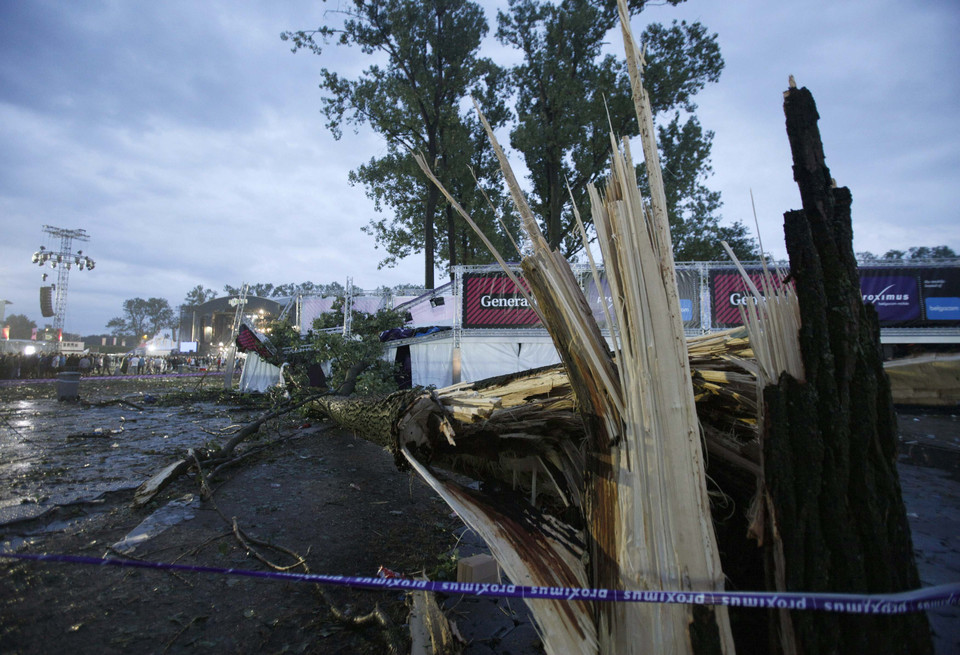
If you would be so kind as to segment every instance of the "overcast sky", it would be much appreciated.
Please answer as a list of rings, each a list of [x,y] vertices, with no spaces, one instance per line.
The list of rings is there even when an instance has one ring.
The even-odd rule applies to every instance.
[[[361,229],[375,214],[362,189],[348,185],[347,172],[386,150],[381,139],[365,130],[336,142],[324,128],[317,74],[324,63],[345,72],[364,66],[361,53],[330,49],[330,58],[292,52],[278,37],[282,30],[317,27],[332,2],[207,1],[84,1],[0,0],[0,298],[11,301],[6,314],[25,314],[42,326],[38,297],[42,270],[29,260],[40,245],[56,247],[43,232],[42,225],[87,230],[91,241],[77,245],[98,262],[94,271],[71,272],[65,329],[82,334],[100,334],[129,297],[165,297],[175,308],[195,284],[219,290],[247,282],[344,282],[349,275],[360,288],[423,282],[423,256],[412,256],[393,269],[376,270],[383,253]],[[801,204],[792,177],[781,96],[790,74],[813,92],[819,108],[828,166],[839,184],[852,189],[855,249],[882,253],[891,248],[944,245],[960,250],[958,203],[960,180],[960,5],[954,0],[911,2],[884,0],[777,3],[756,0],[691,2],[681,8],[653,7],[633,23],[638,33],[647,21],[699,20],[718,35],[726,65],[720,82],[699,95],[699,118],[715,134],[710,187],[722,192],[724,218],[753,223],[749,193],[753,189],[765,248],[783,258],[782,213]]]

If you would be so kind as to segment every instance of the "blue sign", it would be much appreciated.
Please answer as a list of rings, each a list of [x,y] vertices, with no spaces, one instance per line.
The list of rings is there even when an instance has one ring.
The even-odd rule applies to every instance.
[[[861,271],[861,291],[864,304],[870,304],[875,307],[881,324],[897,323],[921,319],[920,310],[921,306],[918,281],[916,275],[893,275],[889,274],[873,275]]]
[[[960,298],[940,297],[926,298],[926,315],[928,320],[933,321],[947,321],[960,320]]]

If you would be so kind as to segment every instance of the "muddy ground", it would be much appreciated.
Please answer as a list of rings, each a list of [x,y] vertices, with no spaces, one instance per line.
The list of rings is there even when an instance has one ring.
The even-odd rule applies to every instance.
[[[293,415],[261,432],[262,450],[213,481],[213,500],[201,501],[198,480],[183,476],[143,509],[131,508],[134,486],[185,452],[258,415],[264,406],[212,400],[168,406],[161,399],[178,388],[196,388],[196,380],[103,382],[83,381],[81,397],[88,401],[124,398],[133,403],[95,407],[56,402],[52,385],[0,389],[0,546],[8,550],[117,557],[120,550],[128,557],[183,564],[265,570],[261,557],[288,566],[300,555],[312,573],[374,576],[381,565],[404,574],[425,571],[432,579],[454,578],[456,558],[483,548],[468,536],[463,540],[463,525],[419,478],[397,471],[390,455],[376,446],[324,424],[309,425]],[[248,578],[0,560],[0,653],[380,653],[405,646],[406,599],[397,592],[367,592]],[[923,583],[929,585],[960,581],[960,422],[955,414],[912,412],[900,415],[903,449],[901,475]],[[540,653],[537,637],[522,607],[498,601],[453,598],[446,601],[472,653]],[[960,652],[960,613],[953,607],[930,612],[940,653]],[[128,551],[123,542],[142,521],[171,504],[175,510],[166,529]],[[378,607],[382,617],[356,624]]]
[[[201,501],[198,479],[182,476],[145,507],[132,508],[133,488],[192,447],[219,440],[215,430],[230,431],[262,413],[267,405],[211,401],[170,406],[163,403],[164,395],[195,389],[196,381],[147,380],[105,383],[85,379],[80,398],[91,403],[123,397],[130,403],[95,407],[55,401],[52,387],[0,388],[0,546],[6,550],[133,558],[190,565],[268,570],[259,557],[287,567],[302,556],[310,573],[374,577],[381,566],[405,574],[424,572],[433,579],[455,579],[457,558],[484,551],[484,546],[417,476],[397,471],[390,453],[327,424],[311,425],[295,414],[269,424],[252,445],[264,448],[211,481],[213,500]],[[401,593],[370,592],[237,577],[178,574],[146,570],[0,560],[0,653],[382,653],[406,648],[408,601]],[[522,605],[500,600],[446,599],[459,623],[470,653],[537,653],[538,640]],[[176,508],[170,527],[128,551],[122,543],[144,520],[171,506]],[[381,618],[356,621],[382,609]]]

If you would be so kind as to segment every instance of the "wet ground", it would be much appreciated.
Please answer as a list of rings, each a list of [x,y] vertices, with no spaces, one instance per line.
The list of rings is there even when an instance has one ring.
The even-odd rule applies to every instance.
[[[261,557],[287,567],[300,555],[312,573],[374,577],[381,565],[406,575],[424,571],[433,579],[455,579],[457,559],[487,549],[419,478],[398,471],[389,452],[327,425],[309,425],[296,416],[269,424],[253,444],[264,450],[210,481],[214,498],[201,501],[197,479],[183,475],[143,509],[132,508],[133,488],[192,448],[226,439],[213,433],[257,417],[265,408],[210,401],[171,407],[162,405],[174,382],[139,381],[137,389],[85,380],[80,394],[86,405],[57,402],[50,389],[0,388],[0,547],[7,550],[132,558],[183,564],[265,570]],[[0,653],[140,653],[231,652],[382,653],[406,636],[407,596],[246,579],[0,560]],[[523,655],[543,652],[523,604],[448,597],[447,602],[472,655],[507,652]],[[379,608],[387,622],[351,623]],[[127,404],[96,405],[109,398],[123,398]]]
[[[140,410],[130,404],[95,407],[43,398],[17,400],[3,405],[0,434],[0,524],[35,516],[51,507],[98,496],[105,492],[134,487],[153,474],[161,462],[170,461],[211,439],[209,432],[223,429],[249,418],[253,412],[250,408],[221,406],[214,403],[202,403],[186,407],[151,407],[149,394],[131,394],[130,401],[146,409]]]
[[[164,407],[161,397],[176,388],[197,389],[196,380],[156,380],[119,383],[81,382],[83,404],[57,402],[51,388],[0,388],[0,548],[36,552],[60,552],[98,557],[120,553],[147,560],[262,569],[258,556],[289,565],[297,552],[315,573],[370,576],[382,565],[401,572],[427,571],[434,579],[454,576],[455,558],[486,549],[419,479],[397,471],[390,455],[374,445],[323,425],[305,426],[300,418],[271,424],[266,436],[272,445],[215,481],[213,501],[200,501],[197,480],[183,476],[144,509],[131,508],[132,488],[192,448],[223,438],[215,434],[257,416],[264,408],[212,400]],[[218,652],[263,652],[382,653],[393,635],[402,633],[407,610],[403,596],[332,589],[321,595],[309,585],[202,576],[0,561],[0,653]],[[900,472],[923,586],[960,581],[960,423],[955,414],[908,411],[900,414],[902,453]],[[446,601],[472,654],[539,652],[539,641],[522,605],[486,599],[453,598]],[[960,653],[960,609],[951,607],[929,612],[939,653]],[[354,626],[330,616],[330,603],[354,618],[381,606],[395,630],[377,625]],[[98,406],[99,402],[118,399],[126,403]],[[141,527],[151,516],[161,525]]]
[[[960,415],[946,411],[925,412],[921,407],[901,408],[898,416],[901,444],[901,455],[898,468],[921,582],[924,587],[960,582]],[[960,653],[960,607],[950,606],[928,612],[935,639],[936,652],[945,655]]]

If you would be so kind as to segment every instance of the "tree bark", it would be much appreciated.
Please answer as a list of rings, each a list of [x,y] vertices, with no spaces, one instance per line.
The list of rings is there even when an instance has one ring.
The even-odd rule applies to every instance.
[[[448,270],[451,281],[455,279],[454,269],[458,263],[457,259],[456,228],[454,213],[453,209],[449,204],[445,206],[445,213],[447,232],[448,254]]]
[[[794,163],[794,177],[800,189],[804,209],[784,214],[786,243],[802,316],[800,341],[806,381],[798,381],[784,373],[778,385],[765,389],[764,474],[773,521],[768,523],[768,541],[783,550],[777,587],[799,592],[888,593],[920,587],[896,466],[896,419],[887,379],[883,371],[876,312],[863,305],[852,242],[851,195],[847,188],[835,188],[825,163],[815,103],[808,89],[790,89],[785,95],[784,110]],[[793,612],[781,615],[780,635],[795,634],[795,645],[781,640],[783,652],[824,653],[932,653],[932,642],[926,615],[919,613],[897,616],[811,612]]]
[[[439,192],[435,185],[428,185],[427,194],[424,210],[424,262],[425,268],[424,289],[433,289],[435,285],[435,240],[434,223],[437,205],[439,198]],[[435,157],[435,147],[429,149],[429,161],[433,161]]]

